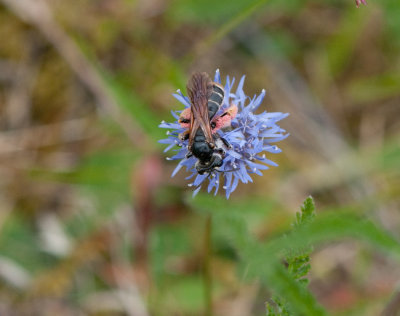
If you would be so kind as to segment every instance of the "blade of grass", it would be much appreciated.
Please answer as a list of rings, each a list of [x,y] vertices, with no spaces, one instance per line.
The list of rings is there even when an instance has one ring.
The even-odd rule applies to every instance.
[[[190,61],[194,60],[196,56],[198,56],[202,54],[208,49],[228,34],[237,27],[254,13],[269,0],[257,0],[249,5],[249,6],[235,15],[229,20],[225,23],[215,32],[195,46],[194,50],[188,54],[185,58],[186,61]]]

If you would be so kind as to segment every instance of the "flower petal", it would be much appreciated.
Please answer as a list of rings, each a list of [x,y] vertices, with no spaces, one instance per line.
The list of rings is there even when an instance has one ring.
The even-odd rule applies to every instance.
[[[184,96],[180,90],[177,90],[178,94],[173,94],[173,95],[176,99],[187,107],[191,106],[190,105],[190,102],[188,98]]]
[[[214,80],[214,82],[221,84],[220,72],[218,68],[215,73]]]

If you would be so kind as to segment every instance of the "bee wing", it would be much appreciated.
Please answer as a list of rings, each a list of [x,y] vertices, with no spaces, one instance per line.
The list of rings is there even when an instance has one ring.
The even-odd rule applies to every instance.
[[[212,81],[206,73],[196,73],[192,75],[192,76],[187,85],[187,89],[188,93],[191,103],[190,126],[189,133],[189,146],[191,146],[193,142],[194,137],[199,127],[201,128],[204,134],[206,139],[209,143],[213,142],[212,134],[208,112],[208,107],[207,103],[212,91]]]

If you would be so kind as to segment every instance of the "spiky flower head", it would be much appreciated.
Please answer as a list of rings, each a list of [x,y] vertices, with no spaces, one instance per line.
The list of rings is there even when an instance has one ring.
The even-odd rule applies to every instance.
[[[226,199],[237,188],[239,181],[245,183],[252,182],[251,174],[263,175],[261,171],[278,165],[265,156],[282,152],[275,144],[288,136],[285,130],[278,126],[277,122],[289,115],[287,113],[273,112],[263,112],[259,114],[253,113],[260,107],[265,95],[265,90],[251,98],[244,93],[243,88],[245,76],[242,77],[235,91],[233,89],[235,79],[227,76],[224,88],[225,92],[223,103],[216,116],[220,115],[235,105],[238,107],[238,112],[232,120],[230,130],[220,129],[215,132],[232,146],[227,151],[222,165],[216,173],[199,175],[194,166],[198,158],[192,157],[187,158],[188,150],[188,140],[180,139],[179,135],[188,128],[177,122],[182,111],[170,111],[176,120],[172,123],[161,122],[159,127],[168,129],[167,133],[168,138],[158,141],[168,145],[164,152],[174,149],[175,155],[166,160],[180,160],[172,174],[172,178],[183,166],[191,174],[185,179],[195,179],[188,185],[195,188],[193,195],[197,194],[201,187],[208,181],[208,193],[215,189],[215,195],[221,185],[226,193]],[[189,97],[184,96],[180,90],[173,96],[185,106],[184,110],[190,107]],[[215,74],[214,82],[221,84],[220,73],[218,69]]]

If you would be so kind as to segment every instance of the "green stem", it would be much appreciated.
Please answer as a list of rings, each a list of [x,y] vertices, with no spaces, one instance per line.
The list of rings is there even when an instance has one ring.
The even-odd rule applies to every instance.
[[[250,3],[248,7],[244,8],[244,9],[221,26],[216,32],[211,35],[205,40],[204,44],[207,48],[213,45],[224,37],[237,27],[243,22],[247,19],[264,5],[268,0],[258,0]]]
[[[205,225],[204,240],[204,255],[203,270],[205,302],[205,316],[213,316],[212,297],[212,287],[211,264],[212,249],[211,240],[212,216],[212,215],[208,213]]]
[[[191,62],[201,55],[212,46],[236,28],[243,22],[260,9],[268,0],[256,0],[235,15],[221,26],[213,33],[209,36],[195,45],[194,51],[187,54],[184,59],[185,62]]]

